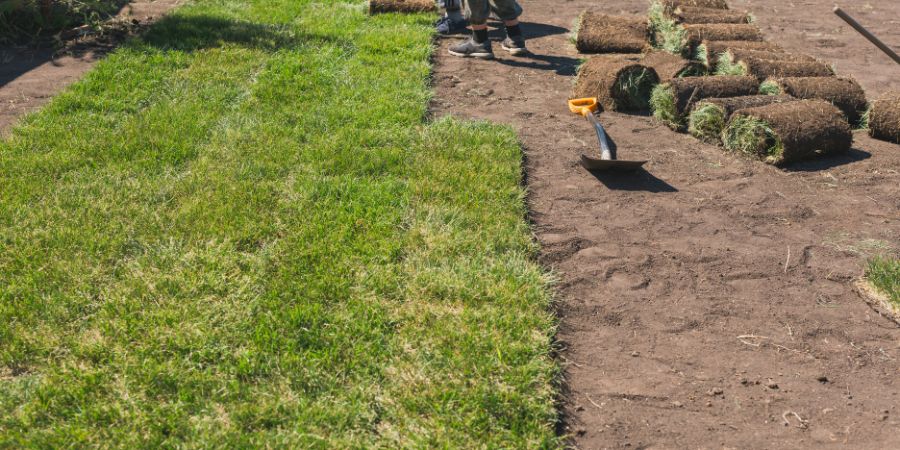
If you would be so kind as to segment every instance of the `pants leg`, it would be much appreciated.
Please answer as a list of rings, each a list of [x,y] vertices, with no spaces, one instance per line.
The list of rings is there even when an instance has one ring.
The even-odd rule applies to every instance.
[[[516,0],[463,0],[465,15],[471,24],[480,25],[486,23],[492,10],[501,20],[513,20],[518,18],[521,14],[523,10]]]
[[[437,0],[437,7],[447,11],[457,11],[461,10],[461,0]]]

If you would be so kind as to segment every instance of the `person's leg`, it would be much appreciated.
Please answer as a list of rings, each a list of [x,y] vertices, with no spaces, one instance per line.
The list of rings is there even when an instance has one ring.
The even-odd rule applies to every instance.
[[[462,43],[449,47],[449,53],[455,56],[485,58],[484,59],[493,58],[493,52],[488,37],[487,20],[490,13],[490,7],[489,0],[464,0],[464,8],[465,18],[469,21],[473,36]]]
[[[438,34],[446,36],[460,33],[466,30],[468,24],[462,14],[461,0],[437,0],[437,6],[444,11],[444,15],[436,24],[436,30]]]
[[[507,36],[502,43],[501,47],[513,55],[518,55],[526,53],[527,51],[518,18],[522,14],[523,10],[516,0],[491,0],[491,7],[497,15],[504,23],[507,32]]]

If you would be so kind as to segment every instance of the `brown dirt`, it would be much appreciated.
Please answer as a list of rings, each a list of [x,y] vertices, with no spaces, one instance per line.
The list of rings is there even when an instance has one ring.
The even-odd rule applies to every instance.
[[[566,365],[563,431],[577,448],[898,448],[900,443],[900,328],[868,307],[853,286],[873,248],[897,247],[900,240],[900,147],[856,132],[852,152],[801,164],[787,172],[675,133],[647,117],[605,112],[600,117],[623,159],[650,159],[645,171],[631,176],[591,174],[579,166],[579,154],[597,150],[590,125],[566,109],[578,55],[565,34],[577,15],[596,5],[595,0],[523,1],[531,57],[510,57],[498,48],[495,62],[448,57],[444,40],[436,55],[434,112],[509,124],[519,131],[525,151],[531,217],[543,250],[542,260],[559,275],[558,298],[560,360]],[[753,12],[768,38],[792,50],[837,63],[839,74],[855,76],[873,97],[900,86],[895,65],[831,13],[831,0],[809,0],[793,8],[781,0],[731,0],[731,6]],[[889,43],[900,43],[899,3],[892,0],[870,0],[847,9]],[[609,14],[643,14],[646,0],[623,0],[606,4]]]
[[[867,101],[865,93],[860,85],[854,79],[846,77],[790,77],[768,80],[779,86],[782,92],[791,96],[801,99],[819,99],[827,101],[838,107],[845,115],[850,124],[855,125],[859,123],[862,114],[867,108]]]
[[[692,76],[701,75],[706,73],[706,67],[702,64],[665,51],[652,51],[645,54],[641,60],[641,64],[654,70],[662,82],[667,82],[675,78],[686,76]]]
[[[61,49],[37,49],[26,47],[0,47],[0,58],[4,63],[0,68],[0,135],[5,134],[18,117],[41,106],[66,87],[76,81],[127,37],[137,33],[175,7],[184,0],[136,0],[123,8],[105,29],[102,35],[80,35],[88,28],[80,27],[62,34],[71,38]]]
[[[870,134],[876,138],[900,144],[900,91],[893,91],[885,94],[873,102],[869,118]]]
[[[629,103],[625,97],[625,93],[618,89],[620,80],[625,76],[633,74],[637,75],[649,69],[639,63],[639,57],[632,55],[598,55],[591,58],[580,67],[572,97],[575,98],[596,97],[603,110],[616,111],[624,109],[624,105]],[[655,77],[655,71],[647,75]]]
[[[763,37],[758,27],[754,24],[687,24],[683,26],[687,33],[687,40],[689,44],[693,46],[698,44],[705,40],[718,41],[762,41]]]
[[[669,11],[673,11],[679,7],[699,7],[725,10],[729,9],[728,3],[724,0],[665,0],[664,3],[665,9]]]
[[[576,39],[576,48],[583,53],[640,53],[649,47],[649,31],[646,17],[630,16],[613,16],[588,11],[581,16]]]
[[[720,98],[753,95],[759,92],[759,83],[751,77],[737,76],[707,76],[676,79],[668,83],[674,94],[676,111],[679,115],[687,113],[692,105],[696,102],[706,98]]]
[[[766,155],[766,147],[765,136],[760,136],[759,156],[768,163],[776,165],[790,164],[810,158],[849,152],[853,139],[851,129],[842,112],[831,103],[821,100],[799,100],[794,102],[775,103],[768,105],[740,110],[733,115],[732,120],[743,116],[756,118],[766,123],[783,145],[783,151],[776,155]]]
[[[393,12],[400,13],[408,13],[429,12],[437,10],[436,3],[432,0],[369,0],[369,14],[389,13]]]
[[[750,23],[751,19],[750,15],[744,12],[711,8],[681,6],[676,9],[673,14],[674,19],[680,23],[693,24],[726,23],[735,24]]]

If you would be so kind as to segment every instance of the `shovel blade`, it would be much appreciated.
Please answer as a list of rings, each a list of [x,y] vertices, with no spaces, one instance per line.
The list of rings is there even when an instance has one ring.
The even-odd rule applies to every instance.
[[[582,166],[588,170],[595,171],[608,171],[629,172],[639,170],[647,161],[604,160],[593,158],[582,154],[581,159]]]

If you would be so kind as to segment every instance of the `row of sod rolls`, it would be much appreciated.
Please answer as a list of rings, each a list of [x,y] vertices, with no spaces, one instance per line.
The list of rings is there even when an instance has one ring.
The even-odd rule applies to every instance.
[[[586,10],[578,19],[574,28],[573,37],[577,50],[582,53],[641,53],[649,48],[649,32],[646,18],[627,16],[613,16]]]
[[[775,103],[781,103],[796,100],[792,97],[787,95],[752,95],[748,96],[721,98],[710,98],[696,102],[689,115],[687,128],[689,133],[695,137],[706,142],[718,142],[721,138],[721,134],[732,115],[737,111],[748,108],[764,106]]]
[[[811,158],[818,155],[843,153],[849,151],[853,138],[850,127],[841,111],[829,102],[818,100],[796,100],[743,109],[736,111],[722,133],[722,140],[726,149],[745,154],[775,165],[782,165]]]
[[[650,102],[654,117],[676,131],[685,131],[687,117],[692,105],[701,100],[709,98],[722,98],[754,95],[758,93],[760,84],[756,78],[743,76],[704,76],[674,79],[656,86],[652,92]]]
[[[885,94],[873,102],[871,107],[868,112],[868,124],[870,135],[875,138],[900,144],[900,91],[892,91]]]

